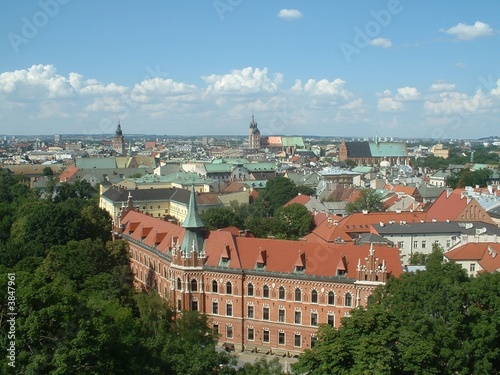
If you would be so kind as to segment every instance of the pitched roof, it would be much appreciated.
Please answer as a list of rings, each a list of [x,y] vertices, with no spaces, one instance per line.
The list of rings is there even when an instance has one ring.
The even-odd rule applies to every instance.
[[[403,142],[369,142],[369,146],[371,154],[371,156],[376,157],[407,157],[408,153],[406,148],[406,144]]]
[[[78,172],[78,168],[77,167],[72,165],[73,166],[68,166],[61,174],[59,177],[59,181],[62,182],[67,182],[71,181],[72,177]]]
[[[459,215],[469,204],[475,198],[470,198],[463,194],[462,193],[463,189],[456,189],[452,191],[448,189],[441,193],[441,194],[432,204],[426,212],[428,221],[435,219],[436,221],[457,220]]]
[[[389,221],[393,221],[397,222],[404,221],[408,223],[415,223],[425,219],[425,212],[371,212],[366,214],[362,213],[354,213],[344,218],[339,222],[339,226],[347,233],[357,233],[370,232],[370,225],[377,224],[381,222],[388,223]]]
[[[293,198],[288,202],[284,204],[284,207],[288,206],[292,204],[296,204],[305,205],[311,198],[310,196],[302,194],[299,194]]]
[[[370,148],[369,143],[365,141],[354,141],[352,142],[346,142],[347,150],[347,156],[352,158],[359,157],[370,157],[372,156]]]
[[[500,244],[496,243],[468,243],[455,249],[449,251],[444,254],[449,260],[460,261],[477,261],[484,270],[490,272],[494,272],[500,269]]]

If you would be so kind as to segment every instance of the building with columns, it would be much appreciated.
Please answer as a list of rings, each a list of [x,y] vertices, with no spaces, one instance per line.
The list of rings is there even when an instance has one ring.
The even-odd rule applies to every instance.
[[[402,271],[398,249],[384,246],[359,246],[352,243],[327,243],[251,238],[234,229],[207,231],[198,215],[194,191],[192,191],[187,215],[181,226],[135,211],[131,200],[124,209],[114,234],[130,244],[131,266],[137,287],[156,291],[170,302],[179,314],[187,310],[196,310],[206,314],[210,323],[219,335],[220,344],[235,350],[250,350],[267,353],[295,355],[313,346],[319,324],[329,324],[337,328],[353,308],[366,305],[368,296],[391,276],[399,276]]]

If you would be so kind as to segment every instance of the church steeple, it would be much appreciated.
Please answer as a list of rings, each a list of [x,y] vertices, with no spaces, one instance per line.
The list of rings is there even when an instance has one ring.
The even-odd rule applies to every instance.
[[[184,237],[181,246],[182,257],[189,258],[194,251],[199,256],[203,253],[203,243],[204,243],[202,230],[204,225],[197,211],[197,207],[194,187],[193,183],[191,191],[187,215],[182,225],[185,230]]]
[[[113,150],[116,155],[121,155],[121,156],[125,155],[125,140],[121,127],[120,121],[118,121],[117,130],[116,128],[115,134],[113,138],[112,145]]]
[[[252,120],[249,127],[249,149],[253,149],[255,150],[260,149],[260,131],[257,126],[257,123],[255,122],[253,112],[252,114]]]

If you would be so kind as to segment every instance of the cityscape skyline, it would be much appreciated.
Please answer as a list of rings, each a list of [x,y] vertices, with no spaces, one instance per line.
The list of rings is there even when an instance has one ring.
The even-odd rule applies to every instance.
[[[89,2],[81,3],[64,0],[8,2],[0,18],[2,60],[0,64],[0,134],[12,135],[87,134],[112,134],[120,120],[126,133],[221,136],[226,135],[245,135],[253,112],[262,134],[362,137],[380,136],[397,138],[470,139],[497,135],[500,106],[500,75],[498,63],[492,53],[498,44],[500,3],[490,1],[479,4],[464,1],[425,4],[408,1],[318,2],[217,0],[193,6],[188,2]]]

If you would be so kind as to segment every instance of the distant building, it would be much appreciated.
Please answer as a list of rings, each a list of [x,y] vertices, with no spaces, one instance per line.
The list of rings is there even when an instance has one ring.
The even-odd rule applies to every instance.
[[[297,149],[304,148],[304,142],[302,137],[273,136],[261,136],[260,131],[258,128],[253,115],[252,116],[252,120],[250,124],[249,131],[249,144],[248,148],[252,150],[267,149],[272,152],[279,152],[283,151],[289,154],[294,154]]]
[[[445,149],[443,145],[444,144],[437,144],[433,146],[432,146],[429,151],[435,156],[437,157],[441,157],[447,159],[449,156],[449,149]]]
[[[377,137],[374,141],[368,141],[346,142],[343,140],[340,146],[339,157],[340,161],[351,160],[360,165],[379,165],[382,161],[386,161],[391,165],[397,165],[404,164],[409,165],[409,157],[405,142],[380,142]]]
[[[255,150],[259,150],[261,148],[260,145],[260,132],[257,126],[257,124],[254,120],[254,117],[252,113],[252,120],[250,124],[249,131],[249,149]]]
[[[118,123],[117,129],[113,138],[112,145],[113,152],[118,155],[120,155],[124,156],[126,153],[126,149],[125,138],[124,138],[120,123]]]

